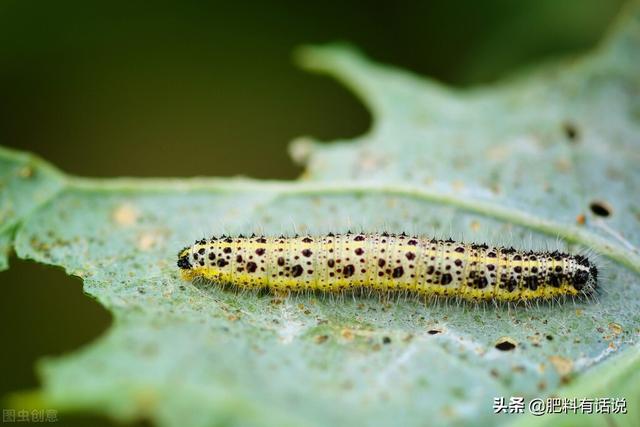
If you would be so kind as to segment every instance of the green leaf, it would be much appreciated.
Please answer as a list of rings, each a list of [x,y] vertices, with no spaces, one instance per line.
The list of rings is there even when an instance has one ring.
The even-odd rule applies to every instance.
[[[8,255],[12,246],[15,227],[39,207],[43,205],[56,196],[64,185],[64,177],[56,170],[36,157],[0,147],[0,272],[8,267]]]
[[[640,400],[640,352],[640,347],[637,343],[635,346],[611,358],[582,375],[569,386],[562,389],[559,398],[564,399],[576,399],[578,402],[582,399],[595,396],[626,398],[628,415],[615,418],[615,426],[635,426],[640,418],[640,410],[637,404]],[[512,423],[512,427],[529,427],[549,425],[562,427],[611,425],[611,414],[595,413],[575,414],[571,417],[561,414],[553,414],[542,416],[536,416],[529,414],[525,417],[518,418]]]
[[[298,57],[305,67],[333,75],[358,94],[375,115],[374,127],[358,140],[323,144],[303,138],[292,145],[292,156],[306,165],[304,177],[294,182],[217,179],[164,180],[63,178],[47,165],[27,155],[0,152],[2,176],[11,177],[2,189],[3,206],[17,206],[2,223],[0,247],[8,248],[14,229],[17,256],[59,266],[84,279],[84,290],[113,312],[115,322],[107,334],[75,354],[45,360],[38,365],[43,383],[37,400],[63,410],[92,410],[119,419],[148,418],[160,425],[415,425],[506,424],[514,418],[492,414],[494,396],[544,397],[562,392],[565,382],[593,384],[590,374],[601,369],[615,379],[604,386],[584,389],[607,397],[618,392],[638,397],[638,384],[625,381],[637,366],[640,296],[639,280],[640,206],[635,191],[640,185],[640,72],[640,8],[634,2],[601,48],[584,58],[551,65],[492,86],[462,92],[393,68],[374,64],[350,48],[333,46],[302,49]],[[427,304],[411,299],[328,297],[309,295],[285,297],[230,292],[211,286],[184,284],[175,268],[177,250],[198,238],[221,233],[308,233],[340,232],[349,229],[401,231],[517,245],[593,251],[607,267],[597,301],[519,307],[447,303]],[[32,164],[31,181],[23,182],[12,171],[24,164]],[[493,346],[505,336],[517,343],[515,351],[501,352]],[[620,352],[627,370],[598,363]],[[611,211],[608,217],[598,217],[589,208],[594,202]]]

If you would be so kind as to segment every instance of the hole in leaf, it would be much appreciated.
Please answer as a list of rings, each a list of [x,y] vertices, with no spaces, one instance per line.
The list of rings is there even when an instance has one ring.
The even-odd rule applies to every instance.
[[[565,137],[571,142],[578,142],[580,138],[580,132],[577,126],[573,123],[569,121],[565,122],[564,122],[562,127]]]
[[[601,201],[594,201],[590,203],[590,209],[594,215],[602,217],[608,217],[610,216],[612,212],[612,208],[606,203]]]
[[[515,349],[517,345],[515,341],[514,342],[511,338],[505,337],[503,337],[498,340],[495,345],[495,348],[502,351],[510,351]]]
[[[38,387],[39,381],[35,375],[34,364],[44,356],[58,355],[70,352],[94,340],[104,332],[112,322],[111,314],[93,299],[83,293],[81,281],[77,278],[68,276],[62,270],[36,263],[22,260],[12,257],[10,261],[10,268],[0,274],[3,295],[0,301],[0,322],[11,327],[4,328],[0,334],[1,342],[17,344],[3,347],[3,366],[12,366],[3,376],[0,386],[0,396],[11,392]],[[63,414],[58,415],[62,420]],[[64,420],[66,426],[66,414]]]

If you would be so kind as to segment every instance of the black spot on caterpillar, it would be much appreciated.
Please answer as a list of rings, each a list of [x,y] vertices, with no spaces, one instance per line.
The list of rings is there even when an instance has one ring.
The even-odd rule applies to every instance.
[[[522,301],[543,300],[565,296],[589,296],[596,291],[598,284],[598,269],[586,256],[558,252],[522,251],[514,248],[462,243],[451,240],[440,240],[383,233],[368,234],[329,234],[325,236],[285,237],[213,237],[208,240],[200,240],[180,251],[177,264],[186,280],[202,278],[215,282],[250,289],[266,289],[277,292],[285,291],[306,291],[334,292],[368,289],[378,291],[406,291],[428,296],[456,297],[468,300]]]

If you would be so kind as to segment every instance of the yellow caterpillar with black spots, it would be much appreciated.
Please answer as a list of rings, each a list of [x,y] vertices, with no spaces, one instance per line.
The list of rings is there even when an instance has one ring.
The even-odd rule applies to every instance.
[[[542,300],[565,296],[591,295],[597,290],[598,282],[596,266],[585,256],[554,252],[519,251],[514,248],[462,243],[451,240],[440,240],[384,233],[330,234],[322,236],[269,237],[261,236],[215,237],[198,241],[179,252],[177,264],[186,280],[201,278],[220,284],[229,284],[248,289],[268,289],[275,292],[319,291],[334,292],[359,290],[392,291],[406,291],[428,296],[457,297],[468,300],[523,301]]]

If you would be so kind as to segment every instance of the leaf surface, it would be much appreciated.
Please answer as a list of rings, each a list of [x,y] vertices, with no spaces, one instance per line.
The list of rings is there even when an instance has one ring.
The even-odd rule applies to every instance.
[[[565,381],[586,379],[596,364],[619,351],[637,367],[640,296],[639,280],[640,206],[635,193],[640,183],[640,9],[629,8],[602,47],[587,57],[547,66],[493,86],[459,91],[397,69],[373,63],[351,49],[338,46],[305,48],[298,57],[305,67],[333,75],[358,94],[375,115],[374,128],[360,139],[325,144],[301,138],[291,146],[293,157],[307,166],[303,178],[294,182],[217,179],[156,180],[130,179],[93,180],[63,176],[28,155],[0,151],[3,221],[0,230],[0,248],[5,254],[13,240],[18,256],[61,267],[84,280],[84,290],[113,312],[115,322],[107,334],[74,354],[45,360],[39,366],[43,384],[39,396],[53,408],[98,411],[119,419],[146,417],[161,425],[447,425],[506,423],[512,419],[492,414],[494,396],[539,397],[557,393]],[[178,249],[209,234],[262,232],[266,234],[343,232],[349,229],[371,231],[400,231],[535,248],[590,249],[606,265],[600,297],[595,301],[521,307],[446,303],[425,304],[411,298],[392,300],[308,295],[285,297],[228,292],[213,286],[195,286],[180,280],[175,263]],[[494,344],[507,337],[518,344],[514,351],[499,351]],[[609,210],[610,216],[598,216],[590,210],[593,202]],[[34,169],[26,183],[18,170],[29,163]],[[621,380],[621,391],[631,387]]]

